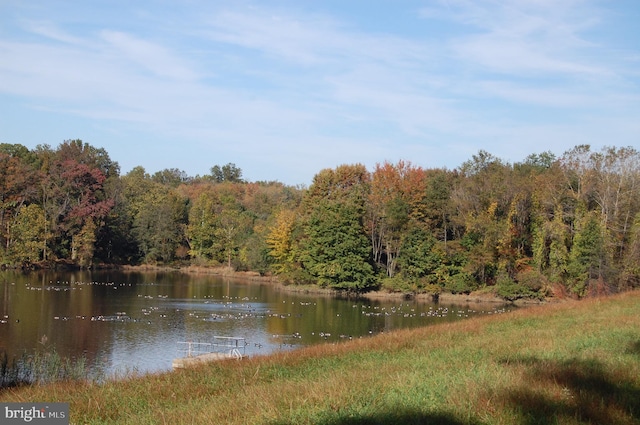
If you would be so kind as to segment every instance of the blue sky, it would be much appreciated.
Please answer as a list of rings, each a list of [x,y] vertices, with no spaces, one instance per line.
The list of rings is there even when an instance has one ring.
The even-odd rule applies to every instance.
[[[233,1],[184,0],[118,1],[0,0],[0,142],[22,144],[30,148],[42,143],[55,147],[65,139],[79,139],[105,149],[125,174],[138,164],[151,173],[166,168],[178,168],[193,176],[207,174],[212,166],[234,162],[250,181],[271,180],[308,185],[319,170],[344,164],[363,163],[371,170],[376,163],[403,159],[426,168],[456,168],[481,149],[512,163],[547,150],[559,155],[576,145],[640,147],[640,3],[636,0],[539,0],[323,1],[319,0]]]

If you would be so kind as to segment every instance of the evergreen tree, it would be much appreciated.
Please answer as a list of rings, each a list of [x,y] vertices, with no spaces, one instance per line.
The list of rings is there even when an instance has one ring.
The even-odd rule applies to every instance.
[[[362,222],[362,210],[356,206],[344,203],[325,201],[318,204],[311,213],[305,227],[306,238],[303,247],[302,260],[306,269],[316,279],[318,284],[322,286],[359,292],[371,288],[375,283],[373,269],[370,263],[370,249],[367,238],[363,231]]]
[[[398,264],[402,278],[406,279],[418,287],[421,286],[420,281],[424,278],[434,274],[441,265],[444,259],[436,249],[436,239],[428,232],[420,226],[414,223],[410,228],[403,239],[399,257],[398,258]]]
[[[593,212],[588,214],[578,222],[578,228],[574,238],[569,258],[569,262],[567,267],[569,288],[575,293],[580,296],[585,295],[590,281],[603,278],[607,261],[606,256],[603,232],[600,219],[596,213]]]

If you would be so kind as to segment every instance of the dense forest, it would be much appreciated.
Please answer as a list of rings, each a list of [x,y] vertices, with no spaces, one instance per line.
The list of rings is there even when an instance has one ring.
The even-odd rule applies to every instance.
[[[558,293],[579,297],[640,286],[640,152],[630,147],[607,147],[596,153],[583,144],[557,156],[550,152],[533,154],[513,165],[482,150],[454,170],[424,169],[406,161],[379,164],[371,171],[359,163],[318,171],[309,187],[291,187],[278,182],[246,182],[236,164],[214,165],[206,176],[189,176],[179,169],[168,169],[149,174],[140,166],[123,175],[105,150],[74,139],[53,148],[43,144],[32,150],[18,144],[0,144],[0,263],[5,267],[95,267],[105,265],[132,264],[223,266],[278,275],[284,281],[360,292],[375,289],[406,292],[465,293],[485,288],[507,299],[539,298]]]

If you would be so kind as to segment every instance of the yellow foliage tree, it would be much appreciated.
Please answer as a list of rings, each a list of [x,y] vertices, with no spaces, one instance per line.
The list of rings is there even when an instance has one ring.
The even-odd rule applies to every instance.
[[[32,204],[27,206],[22,207],[10,226],[11,236],[10,253],[11,261],[18,264],[23,263],[33,263],[42,259],[43,252],[45,245],[47,231],[45,217],[43,209],[39,205]]]
[[[274,266],[276,273],[281,274],[289,272],[293,269],[296,257],[294,245],[294,232],[296,221],[296,215],[295,211],[283,209],[276,214],[274,225],[269,230],[266,240],[269,250],[270,255],[276,260]]]

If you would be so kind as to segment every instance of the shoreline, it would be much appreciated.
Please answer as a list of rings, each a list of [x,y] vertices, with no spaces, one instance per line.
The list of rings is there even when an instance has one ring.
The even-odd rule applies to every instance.
[[[409,301],[430,302],[459,305],[460,304],[506,304],[518,306],[525,306],[546,304],[554,300],[547,300],[521,299],[513,301],[509,301],[492,294],[481,291],[477,291],[466,294],[455,294],[444,292],[436,295],[425,293],[403,293],[382,291],[381,290],[355,294],[348,294],[334,289],[324,288],[313,285],[289,285],[282,282],[277,276],[269,275],[261,275],[257,272],[240,272],[227,267],[210,267],[196,266],[178,267],[145,265],[137,266],[126,265],[118,267],[123,271],[140,272],[151,272],[155,271],[183,273],[188,274],[204,274],[246,280],[251,282],[269,284],[273,285],[279,290],[289,292],[344,297],[352,297],[370,299],[400,299]]]

